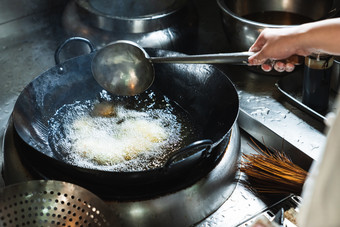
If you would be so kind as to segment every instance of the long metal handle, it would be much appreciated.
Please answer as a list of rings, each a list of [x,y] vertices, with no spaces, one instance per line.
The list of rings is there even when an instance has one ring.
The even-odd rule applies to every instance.
[[[214,54],[192,55],[175,56],[161,57],[150,57],[149,59],[154,63],[181,63],[202,64],[219,64],[224,63],[243,64],[247,64],[248,62],[248,57],[249,57],[255,53],[253,52],[238,52],[234,53],[226,53]]]

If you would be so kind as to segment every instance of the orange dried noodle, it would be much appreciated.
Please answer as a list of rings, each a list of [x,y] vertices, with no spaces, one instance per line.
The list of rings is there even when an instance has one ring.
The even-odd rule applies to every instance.
[[[240,165],[240,171],[244,173],[247,177],[246,181],[242,181],[248,188],[256,193],[275,194],[289,194],[293,193],[298,195],[300,194],[307,175],[308,173],[303,169],[294,163],[283,153],[276,150],[271,151],[270,152],[266,146],[266,150],[261,149],[254,141],[252,141],[256,147],[249,145],[258,153],[249,155],[245,154],[242,154],[243,159]]]

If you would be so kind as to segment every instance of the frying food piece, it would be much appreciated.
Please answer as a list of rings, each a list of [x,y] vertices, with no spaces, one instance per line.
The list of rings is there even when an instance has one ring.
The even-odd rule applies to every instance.
[[[103,102],[96,104],[93,109],[91,113],[91,116],[96,117],[116,117],[117,114],[113,104],[108,102]]]
[[[123,155],[125,160],[130,160],[136,157],[140,153],[151,149],[154,145],[163,142],[167,137],[166,130],[159,125],[154,122],[150,122],[145,120],[135,120],[131,121],[127,121],[122,124],[121,133],[127,138],[129,138],[129,143],[126,147]]]
[[[156,120],[137,119],[131,118],[119,124],[115,123],[116,118],[102,118],[82,117],[82,118],[75,120],[72,126],[74,130],[73,136],[71,140],[75,151],[82,157],[93,161],[100,165],[111,165],[136,158],[141,153],[160,149],[162,143],[168,139],[170,134],[168,133],[166,128]]]

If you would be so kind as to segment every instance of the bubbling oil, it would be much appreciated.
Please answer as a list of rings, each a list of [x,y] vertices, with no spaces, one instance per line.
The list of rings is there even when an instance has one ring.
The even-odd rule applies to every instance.
[[[102,90],[99,99],[91,100],[79,101],[62,106],[49,121],[49,142],[53,151],[66,162],[76,166],[107,171],[142,171],[162,167],[171,153],[199,139],[201,135],[201,131],[187,112],[174,102],[160,93],[155,91],[151,91],[132,97],[112,97]],[[115,117],[106,117],[94,116],[91,114],[95,106],[99,103],[104,101],[111,104],[115,107]]]

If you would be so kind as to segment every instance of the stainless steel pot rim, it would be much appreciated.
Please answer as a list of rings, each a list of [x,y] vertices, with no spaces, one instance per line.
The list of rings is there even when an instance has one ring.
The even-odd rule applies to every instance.
[[[186,8],[187,0],[182,0],[178,1],[179,3],[175,6],[166,10],[163,10],[155,14],[144,15],[139,17],[132,18],[130,17],[109,15],[102,12],[92,7],[88,0],[76,0],[77,11],[81,18],[90,24],[90,25],[103,30],[113,32],[134,33],[132,34],[150,32],[161,30],[177,24],[181,22],[185,19],[186,15],[187,7]]]
[[[176,12],[180,9],[186,4],[186,0],[184,1],[176,1],[179,2],[172,7],[168,9],[165,9],[156,13],[135,17],[130,17],[126,16],[126,17],[110,15],[111,14],[106,14],[98,10],[91,6],[90,2],[89,1],[91,0],[76,0],[77,5],[91,13],[95,15],[96,15],[110,19],[123,20],[132,21],[136,21],[143,20],[141,21],[153,20],[157,20],[157,19],[166,17]]]
[[[254,21],[250,20],[247,19],[237,15],[229,9],[225,3],[225,0],[217,0],[218,5],[223,12],[226,13],[235,19],[243,22],[247,24],[252,24],[250,25],[265,27],[275,28],[279,28],[294,27],[298,25],[282,25],[268,24]]]

